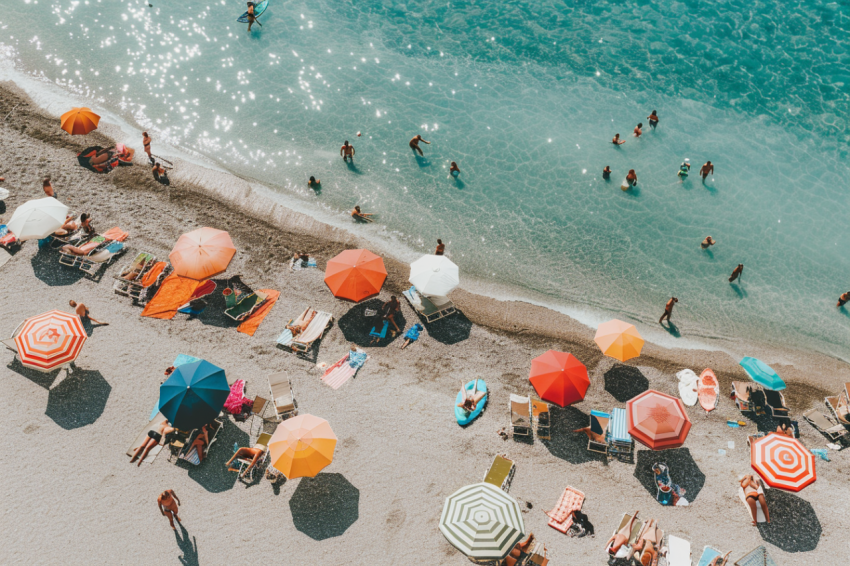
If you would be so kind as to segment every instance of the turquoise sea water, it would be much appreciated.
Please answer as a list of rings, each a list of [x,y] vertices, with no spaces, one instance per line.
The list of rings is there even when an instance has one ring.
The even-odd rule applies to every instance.
[[[838,2],[601,2],[273,1],[252,34],[234,20],[246,9],[239,1],[182,2],[10,0],[0,19],[0,41],[22,69],[63,86],[149,130],[158,139],[202,153],[228,169],[342,218],[355,203],[379,215],[379,223],[408,249],[430,250],[440,236],[464,274],[498,283],[553,305],[611,311],[652,328],[671,294],[680,298],[674,316],[683,337],[727,337],[791,345],[849,358],[850,313],[834,308],[839,294],[850,289],[850,260],[847,249],[850,214],[850,1]],[[344,138],[356,145],[355,167],[346,167],[337,154]],[[424,159],[414,158],[406,142],[418,132],[427,140]],[[618,187],[630,167],[637,171],[640,189],[625,193]],[[689,180],[680,184],[675,173],[686,156],[694,166]],[[737,263],[746,264],[742,285],[730,285],[726,280]],[[703,186],[696,172],[709,159],[717,171]],[[320,195],[305,188],[309,174],[324,181]],[[460,182],[446,178],[450,160],[460,163]],[[645,117],[657,109],[661,125],[652,132]],[[719,242],[709,253],[698,245],[709,234]],[[616,149],[609,141],[618,131],[627,143]],[[609,183],[600,178],[605,164],[615,171]],[[645,134],[637,141],[630,132],[642,121]]]

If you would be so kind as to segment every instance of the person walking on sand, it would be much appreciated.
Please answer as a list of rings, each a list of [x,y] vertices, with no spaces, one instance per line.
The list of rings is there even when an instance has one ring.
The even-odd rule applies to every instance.
[[[655,130],[658,124],[659,120],[656,110],[652,110],[651,114],[647,117],[650,127],[654,130]]]
[[[146,130],[143,134],[143,141],[144,151],[147,155],[152,166],[155,162],[155,161],[151,154],[151,150],[150,146],[152,141],[152,139]]]
[[[633,132],[633,135],[638,138],[642,135],[642,123],[638,123]]]
[[[843,307],[849,300],[850,302],[850,291],[844,293],[840,296],[838,300],[837,307]]]
[[[678,301],[677,297],[672,297],[666,304],[664,313],[662,315],[659,320],[659,324],[662,324],[665,319],[669,322],[671,322],[670,317],[671,319],[672,311],[674,306]]]
[[[350,145],[348,140],[345,140],[340,150],[340,154],[344,161],[348,162],[353,163],[353,158],[355,154],[355,150],[353,146],[354,145]]]
[[[174,519],[181,523],[182,523],[178,515],[178,505],[180,502],[174,491],[170,489],[168,489],[158,496],[157,503],[160,513],[168,518],[171,528],[176,531],[176,528],[174,524]]]
[[[610,181],[611,174],[612,172],[609,165],[608,167],[607,164],[603,170],[602,175],[603,180]]]
[[[374,221],[371,217],[373,213],[363,213],[361,210],[359,205],[354,207],[351,216],[356,220],[368,222],[372,222]]]
[[[701,246],[702,249],[707,249],[711,246],[716,244],[717,242],[709,235],[702,241]]]
[[[679,170],[677,174],[680,179],[680,182],[684,182],[684,181],[689,175],[691,165],[689,161],[689,158],[685,158],[683,162],[680,166]]]
[[[45,177],[43,180],[43,190],[46,196],[55,198],[55,191],[52,185],[51,181],[49,177]]]
[[[616,133],[612,141],[612,142],[616,147],[625,143],[625,140],[620,140],[620,134]]]
[[[460,175],[460,170],[456,162],[452,161],[450,165],[449,174],[452,177],[456,178]]]
[[[700,170],[700,174],[702,178],[703,184],[704,184],[708,175],[714,173],[714,166],[710,160],[704,164]]]
[[[82,303],[77,304],[74,300],[70,300],[69,303],[70,306],[75,309],[75,313],[79,316],[81,320],[89,320],[89,321],[99,325],[104,326],[108,325],[108,323],[102,322],[92,318],[90,315],[90,312],[86,305]]]
[[[441,239],[437,239],[437,245],[435,253],[435,255],[441,256],[444,255],[445,251],[445,246],[442,241]]]
[[[729,279],[730,284],[740,277],[742,277],[742,273],[744,268],[743,264],[738,264],[738,265],[733,271]]]
[[[422,150],[419,146],[419,142],[431,145],[429,144],[431,143],[423,139],[421,135],[417,134],[416,136],[409,141],[409,146],[414,152],[418,152],[420,156],[425,156]]]

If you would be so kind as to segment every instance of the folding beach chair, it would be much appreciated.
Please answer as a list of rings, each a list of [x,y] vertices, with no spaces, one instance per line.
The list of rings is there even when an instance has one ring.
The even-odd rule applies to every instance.
[[[628,541],[614,554],[608,552],[609,556],[617,560],[621,560],[631,555],[631,547],[637,540],[643,529],[644,522],[639,519],[636,519],[632,526]],[[615,534],[627,526],[627,525],[632,518],[631,514],[625,513],[622,518],[618,526],[611,534]]]
[[[77,267],[83,258],[95,252],[105,241],[102,237],[95,237],[78,247],[85,255],[78,255],[62,252],[60,252],[59,259],[59,264],[70,267]]]
[[[530,398],[512,394],[509,399],[510,421],[510,427],[514,436],[524,436],[531,437],[532,433],[532,428],[530,408]]]
[[[294,351],[305,353],[309,351],[317,340],[321,338],[333,322],[333,315],[327,312],[317,311],[308,307],[300,317],[294,321],[290,321],[288,326],[299,325],[305,321],[310,320],[306,327],[302,327],[302,331],[296,336],[292,337],[287,345]],[[282,343],[279,338],[278,343]]]
[[[204,298],[214,292],[217,286],[215,282],[211,280],[207,280],[197,287],[188,301],[178,309],[178,313],[188,314],[196,317],[204,311],[208,304]]]
[[[826,403],[836,420],[840,423],[846,425],[850,425],[850,383],[845,383],[842,391],[836,396],[828,397],[824,398]]]
[[[551,440],[551,425],[549,408],[548,404],[538,399],[532,399],[532,421],[536,429],[537,438],[543,440]]]
[[[607,413],[595,410],[591,410],[590,419],[590,431],[600,436],[605,440],[602,442],[595,441],[588,437],[587,450],[608,455],[608,446],[607,435],[611,416]]]
[[[764,389],[763,393],[766,401],[765,408],[767,414],[774,418],[787,418],[791,412],[786,405],[784,396],[781,392]]]
[[[126,452],[127,456],[132,458],[135,452],[148,437],[148,431],[157,431],[161,423],[167,419],[158,411],[157,411],[140,433],[136,437],[131,445]],[[144,463],[152,464],[163,448],[162,444],[159,444],[150,450],[145,458]]]
[[[199,465],[201,461],[196,448],[191,448],[192,444],[200,433],[200,429],[196,429],[191,431],[178,455],[178,460],[183,460],[195,465]],[[212,445],[215,441],[218,433],[224,425],[224,420],[220,418],[216,418],[210,425],[210,430],[208,431],[209,443],[203,448],[204,458],[205,460]]]
[[[567,486],[555,506],[551,511],[545,512],[549,519],[548,525],[558,531],[565,534],[567,533],[573,523],[573,511],[580,510],[583,504],[585,496],[582,492],[576,489],[571,486]]]
[[[265,463],[269,455],[269,450],[268,445],[272,435],[267,433],[264,433],[259,436],[257,441],[252,448],[258,448],[263,450],[263,454],[257,462],[255,466],[249,470],[247,475],[252,481],[254,472]],[[251,465],[251,460],[240,458],[236,460],[239,464],[239,475],[241,475],[244,469]]]
[[[110,265],[117,257],[126,251],[124,244],[120,242],[110,242],[102,248],[85,257],[80,258],[77,268],[90,276],[95,276],[101,267]]]
[[[377,330],[376,327],[372,327],[369,334],[372,338],[372,343],[376,343],[383,339],[385,340],[389,324],[389,320],[384,320],[382,327],[380,331]]]
[[[667,556],[667,566],[692,566],[690,542],[684,539],[671,535],[669,535],[667,545],[668,549]]]
[[[223,294],[225,298],[225,315],[236,321],[241,322],[247,318],[264,303],[268,298],[268,294],[258,291],[254,291],[243,282],[238,276],[234,276],[229,280],[228,287],[223,290]]]
[[[834,423],[825,415],[816,409],[813,409],[803,414],[803,418],[813,426],[817,430],[826,436],[833,442],[848,434],[848,430],[843,425]]]
[[[287,376],[286,372],[280,372],[268,376],[268,379],[272,402],[274,406],[276,419],[281,421],[296,415],[297,413],[297,405],[291,385],[291,383]]]
[[[751,399],[752,392],[756,390],[757,387],[754,383],[735,381],[732,384],[732,396],[736,405],[741,412],[755,412],[756,408]]]
[[[770,555],[764,546],[759,546],[736,561],[733,566],[777,566],[777,564]]]
[[[612,410],[607,437],[609,445],[608,451],[610,455],[622,459],[631,459],[634,449],[634,442],[628,431],[628,420],[626,410],[622,408],[616,408]]]
[[[493,462],[485,475],[483,482],[494,485],[507,492],[515,470],[515,465],[513,461],[501,455],[496,455]]]
[[[722,553],[713,548],[706,546],[698,562],[698,566],[708,566],[715,557],[722,556]]]
[[[417,313],[423,317],[428,322],[432,322],[453,314],[457,312],[455,307],[451,300],[443,296],[426,296],[419,293],[414,286],[402,293]]]

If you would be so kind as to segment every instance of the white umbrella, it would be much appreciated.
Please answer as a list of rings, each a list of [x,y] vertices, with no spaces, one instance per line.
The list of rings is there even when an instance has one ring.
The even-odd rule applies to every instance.
[[[30,200],[16,209],[11,219],[7,224],[8,230],[14,234],[20,241],[45,238],[61,227],[65,220],[69,208],[51,196],[42,199]]]
[[[425,255],[411,264],[409,282],[414,285],[419,293],[429,296],[445,296],[459,284],[459,268],[445,256]]]

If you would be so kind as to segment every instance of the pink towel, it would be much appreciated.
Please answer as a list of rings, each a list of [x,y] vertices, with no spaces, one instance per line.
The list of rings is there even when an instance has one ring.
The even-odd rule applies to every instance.
[[[240,379],[236,381],[232,384],[230,393],[224,405],[224,408],[233,415],[240,414],[242,410],[242,402],[245,398],[244,393],[245,385],[245,381]]]
[[[575,488],[567,486],[560,499],[553,510],[545,513],[550,517],[549,526],[565,534],[573,522],[572,511],[581,509],[584,499],[584,494]]]

